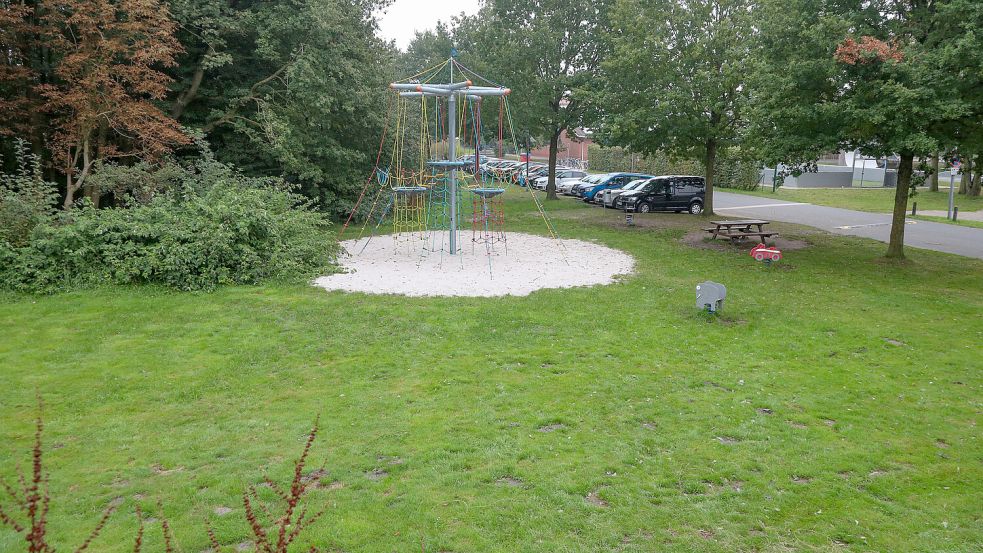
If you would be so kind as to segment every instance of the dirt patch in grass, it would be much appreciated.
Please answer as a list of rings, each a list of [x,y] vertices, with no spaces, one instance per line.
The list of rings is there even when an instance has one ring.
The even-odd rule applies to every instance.
[[[732,393],[733,389],[716,382],[710,381],[706,381],[702,384],[706,387],[711,387],[724,390]]]
[[[584,499],[590,504],[599,507],[608,507],[609,503],[600,497],[598,491],[595,490],[590,492]]]
[[[373,481],[377,481],[382,479],[386,477],[389,473],[385,470],[376,468],[372,470],[365,473],[366,478]]]
[[[624,229],[680,229],[687,230],[699,227],[706,223],[703,218],[694,216],[687,213],[659,212],[644,214],[634,213],[633,218],[633,225],[627,226],[625,212],[619,210],[594,207],[583,210],[579,209],[564,211],[554,211],[550,213],[551,218],[594,222],[615,228]]]
[[[320,485],[321,478],[327,475],[327,471],[323,468],[308,472],[307,474],[301,476],[300,482],[306,486],[314,485],[315,487]]]
[[[377,462],[384,463],[391,465],[399,465],[403,463],[403,461],[400,457],[396,456],[385,456],[381,455],[377,457]]]
[[[723,239],[710,239],[707,231],[694,230],[683,236],[680,241],[684,244],[695,248],[726,252],[747,254],[758,242],[752,239],[737,243],[733,243],[729,240]],[[809,247],[810,244],[806,241],[780,237],[773,237],[775,247],[784,252],[799,250]]]
[[[785,421],[792,427],[798,429],[806,429],[807,427],[806,425],[798,422],[789,420],[790,421]]]
[[[720,436],[716,438],[720,443],[727,445],[733,445],[739,443],[740,440],[736,438],[728,436]]]
[[[543,426],[538,429],[539,432],[548,433],[567,428],[566,425],[561,423],[553,423],[548,425]]]
[[[727,317],[725,316],[718,316],[716,319],[718,323],[724,326],[746,325],[749,322],[745,319]]]
[[[907,344],[902,341],[892,338],[884,338],[884,341],[889,344],[895,346],[899,347],[903,347]]]
[[[760,408],[757,408],[756,411],[761,414],[767,415],[771,415],[773,414],[773,410],[769,408],[765,408],[764,407]]]
[[[794,475],[796,476],[792,476],[791,480],[795,483],[800,484],[805,484],[810,483],[812,479],[810,477],[802,476]]]
[[[157,463],[151,467],[153,472],[158,475],[167,475],[183,471],[185,470],[183,466],[176,467],[171,469],[165,469],[161,464]]]
[[[504,476],[504,477],[497,479],[496,482],[499,485],[510,487],[521,487],[525,484],[523,481],[515,477],[511,476]]]
[[[218,506],[213,509],[213,512],[218,516],[224,516],[234,511],[231,508],[223,506]]]

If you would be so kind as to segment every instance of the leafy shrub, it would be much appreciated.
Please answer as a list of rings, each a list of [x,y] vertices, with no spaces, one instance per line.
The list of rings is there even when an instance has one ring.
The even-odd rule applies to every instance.
[[[96,209],[88,205],[71,212],[71,221],[65,224],[46,223],[35,228],[28,244],[20,247],[0,245],[0,283],[11,289],[44,292],[103,283],[156,283],[184,290],[208,290],[222,284],[247,284],[270,278],[310,276],[330,270],[339,249],[326,216],[308,208],[306,201],[277,180],[246,178],[227,166],[208,159],[187,170],[179,187],[128,208]]]
[[[592,171],[608,172],[629,171],[658,175],[704,175],[704,167],[702,162],[694,160],[676,160],[661,152],[649,155],[634,154],[620,147],[603,147],[592,144],[589,148],[589,166]],[[757,189],[760,175],[760,164],[742,157],[739,149],[720,150],[716,160],[715,187],[751,190]]]
[[[15,146],[15,158],[16,168],[13,173],[0,172],[0,244],[6,242],[8,247],[25,245],[28,241],[32,230],[39,225],[51,221],[55,212],[54,207],[57,200],[57,186],[43,180],[39,156],[30,153],[26,142],[18,139]]]

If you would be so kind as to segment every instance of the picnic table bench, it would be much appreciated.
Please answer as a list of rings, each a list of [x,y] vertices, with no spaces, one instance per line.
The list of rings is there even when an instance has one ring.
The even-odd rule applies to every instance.
[[[711,238],[715,239],[719,236],[728,238],[733,242],[737,242],[753,236],[757,236],[760,242],[765,242],[766,239],[777,234],[776,232],[765,231],[764,226],[770,223],[769,221],[748,219],[750,220],[739,220],[711,221],[712,227],[703,229],[711,234]]]

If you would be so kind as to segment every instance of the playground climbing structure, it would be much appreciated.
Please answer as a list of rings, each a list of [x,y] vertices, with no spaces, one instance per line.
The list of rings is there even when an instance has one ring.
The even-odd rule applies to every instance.
[[[349,227],[358,228],[356,239],[391,233],[394,241],[419,243],[421,256],[434,251],[458,256],[462,251],[461,238],[468,236],[464,230],[470,227],[471,251],[489,254],[506,251],[507,237],[503,195],[511,184],[499,181],[480,170],[480,150],[491,142],[500,158],[504,155],[506,142],[518,151],[508,99],[511,89],[485,78],[464,66],[453,56],[433,67],[390,85],[389,110],[374,167],[342,229],[343,235]],[[556,238],[555,230],[536,194],[527,187],[551,238]],[[482,115],[494,115],[497,124],[486,130]],[[461,150],[473,156],[464,160],[457,158]]]

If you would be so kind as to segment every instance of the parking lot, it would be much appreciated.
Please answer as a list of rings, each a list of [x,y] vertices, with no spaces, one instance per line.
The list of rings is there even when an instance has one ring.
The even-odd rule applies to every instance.
[[[654,175],[632,172],[589,173],[580,169],[556,166],[555,187],[557,195],[604,208],[629,212],[646,213],[656,211],[686,212],[696,215],[702,213],[705,199],[705,177],[693,175]],[[536,162],[487,157],[482,156],[476,160],[473,154],[459,159],[468,163],[465,170],[475,175],[476,180],[487,183],[494,182],[526,186],[545,192],[548,185],[548,165]]]

